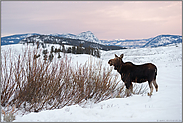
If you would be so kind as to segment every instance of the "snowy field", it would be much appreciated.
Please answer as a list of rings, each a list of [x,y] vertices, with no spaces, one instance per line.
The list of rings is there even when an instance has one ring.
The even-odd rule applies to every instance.
[[[123,61],[125,62],[130,61],[136,64],[141,64],[150,62],[156,65],[158,70],[157,79],[157,83],[159,86],[158,92],[153,91],[151,98],[146,95],[134,95],[130,97],[126,98],[115,98],[104,101],[97,104],[92,103],[92,100],[87,103],[88,104],[67,106],[61,109],[42,111],[38,113],[32,113],[22,116],[17,114],[14,122],[77,122],[114,122],[182,122],[182,44],[179,44],[178,47],[172,46],[153,48],[129,49],[118,50],[106,51],[101,51],[101,58],[95,58],[95,60],[100,60],[103,62],[104,66],[108,67],[109,65],[107,64],[109,59],[113,59],[115,54],[119,55],[123,53],[124,55]],[[74,63],[85,63],[91,56],[83,54],[79,55],[68,54],[68,56],[71,56]],[[16,54],[21,54],[21,47],[26,47],[21,44],[17,44],[15,45],[1,46],[1,54],[10,47],[16,50]],[[148,84],[147,82],[144,84]],[[1,118],[2,120],[2,113]]]

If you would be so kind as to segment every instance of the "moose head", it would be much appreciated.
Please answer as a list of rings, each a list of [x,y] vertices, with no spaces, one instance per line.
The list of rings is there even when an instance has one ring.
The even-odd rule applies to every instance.
[[[122,62],[123,64],[122,57],[123,59],[123,54],[119,55],[121,56],[119,58],[115,53],[115,58],[114,59],[110,59],[108,62],[108,63],[111,67],[113,64],[115,71],[120,65],[121,67]]]

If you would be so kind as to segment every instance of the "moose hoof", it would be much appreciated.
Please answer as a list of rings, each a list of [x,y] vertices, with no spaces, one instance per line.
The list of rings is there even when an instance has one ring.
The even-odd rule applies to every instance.
[[[149,94],[147,95],[151,97],[153,95],[151,93],[147,93]]]

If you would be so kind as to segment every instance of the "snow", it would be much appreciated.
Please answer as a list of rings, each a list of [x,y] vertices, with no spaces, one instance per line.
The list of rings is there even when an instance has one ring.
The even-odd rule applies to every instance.
[[[50,35],[63,37],[68,38],[74,39],[78,39],[87,41],[101,44],[101,41],[90,31],[85,31],[87,32],[83,32],[77,35],[76,35],[69,33],[57,34],[59,33],[54,34],[50,34]]]
[[[99,43],[101,44],[101,41],[90,31],[86,31],[88,32],[83,32],[77,35],[76,38],[77,39],[84,40],[92,42]]]
[[[135,64],[141,64],[145,63],[150,62],[156,65],[158,69],[157,79],[157,83],[159,86],[158,92],[153,91],[153,95],[150,97],[146,95],[134,95],[130,97],[124,98],[115,98],[106,100],[96,104],[95,105],[91,99],[85,104],[66,106],[61,109],[43,111],[36,113],[33,112],[26,115],[16,115],[14,122],[96,122],[94,121],[101,122],[182,122],[182,44],[179,44],[178,47],[174,46],[151,48],[128,49],[107,51],[101,51],[101,58],[95,58],[95,60],[100,60],[103,62],[104,66],[108,67],[109,65],[107,64],[108,60],[114,58],[114,54],[117,54],[118,56],[123,53],[124,55],[123,62],[131,61]],[[85,63],[91,56],[85,54],[79,55],[68,54],[72,59],[76,63]],[[1,46],[3,53],[9,47],[11,47],[17,51],[17,54],[21,53],[20,49],[25,46],[21,44],[14,45]],[[114,73],[118,71],[113,70]],[[55,47],[58,45],[54,45]]]
[[[14,41],[9,41],[10,43],[14,43]]]

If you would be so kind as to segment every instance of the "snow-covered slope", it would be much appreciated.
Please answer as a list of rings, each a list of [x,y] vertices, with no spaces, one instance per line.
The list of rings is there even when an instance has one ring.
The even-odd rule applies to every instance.
[[[160,35],[156,37],[151,39],[152,40],[148,40],[150,41],[143,46],[144,47],[156,47],[160,46],[173,45],[174,43],[174,45],[178,43],[181,43],[182,41],[182,36],[174,35]]]
[[[76,35],[68,33],[66,33],[60,34],[56,33],[54,34],[50,34],[48,35],[54,36],[67,38],[76,39]]]
[[[114,58],[114,54],[121,55],[123,52],[124,56],[123,61],[125,62],[130,61],[136,64],[140,64],[150,62],[156,65],[158,69],[157,79],[157,83],[159,86],[159,91],[155,93],[155,88],[151,98],[146,95],[134,95],[130,97],[126,98],[117,98],[111,99],[95,104],[90,100],[86,104],[67,106],[61,109],[50,110],[46,111],[42,111],[38,113],[32,113],[22,116],[17,114],[15,122],[62,122],[66,121],[75,122],[85,122],[89,121],[108,122],[116,122],[114,121],[123,122],[182,122],[182,44],[178,44],[177,46],[172,46],[151,48],[129,49],[118,50],[108,51],[102,51],[101,59],[97,58],[94,60],[101,60],[106,67],[110,65],[107,63],[109,59]],[[88,60],[90,56],[88,55],[79,55],[67,54],[71,56],[74,62],[84,64],[84,62]],[[17,45],[2,46],[2,52],[8,48],[11,47],[17,50],[17,54],[21,53],[20,49],[25,46],[21,44],[15,44]],[[149,85],[146,81],[145,85]],[[113,72],[117,72],[114,69]]]
[[[87,41],[96,43],[100,43],[101,44],[100,40],[90,31],[86,31],[88,32],[83,32],[77,35],[72,34],[68,33],[58,34],[59,33],[51,34],[47,34],[51,36],[61,37],[74,39],[78,39]],[[16,44],[20,42],[21,40],[34,35],[39,35],[41,34],[33,33],[30,33],[26,34],[20,34],[14,35],[3,37],[1,39],[1,45],[3,45]]]
[[[118,46],[130,48],[134,48],[151,47],[164,46],[172,44],[174,45],[182,42],[182,36],[174,35],[160,35],[152,38],[144,39],[137,39],[133,40],[123,39],[107,40],[100,40],[90,31],[86,31],[88,32],[83,32],[77,35],[72,34],[68,33],[62,34],[52,34],[50,35],[56,36],[68,38],[74,39],[78,39],[88,41],[105,45],[112,46]]]
[[[76,39],[84,40],[92,42],[101,44],[100,40],[90,31],[86,31],[88,32],[83,32],[76,36]]]
[[[36,33],[29,33],[27,34],[20,34],[14,35],[3,37],[1,39],[1,45],[4,45],[15,44],[19,43],[21,40],[27,37],[34,35],[40,35]]]
[[[144,46],[150,39],[146,39],[132,40],[124,40],[126,39],[123,40],[119,39],[121,40],[116,39],[118,40],[101,40],[101,43],[105,45],[106,45],[121,46],[129,48],[140,48]]]
[[[82,47],[88,48],[88,47],[100,49],[105,50],[115,50],[124,49],[123,47],[117,46],[108,46],[93,42],[91,42],[79,39],[74,39],[62,37],[49,35],[33,35],[35,36],[30,36],[21,40],[19,43],[28,43],[26,42],[32,43],[39,42],[47,44],[58,44],[62,45],[63,44],[65,45],[80,46],[82,45]]]
[[[160,35],[152,38],[144,39],[130,40],[126,39],[122,40],[101,40],[101,43],[105,45],[123,46],[124,47],[131,48],[135,48],[150,47],[156,47],[161,46],[172,45],[176,45],[178,43],[182,43],[182,36],[174,35]]]
[[[50,34],[53,36],[64,37],[65,38],[78,39],[87,41],[96,43],[100,43],[101,45],[101,41],[90,31],[85,31],[87,32],[83,32],[77,35],[72,34],[68,33],[60,34]]]

